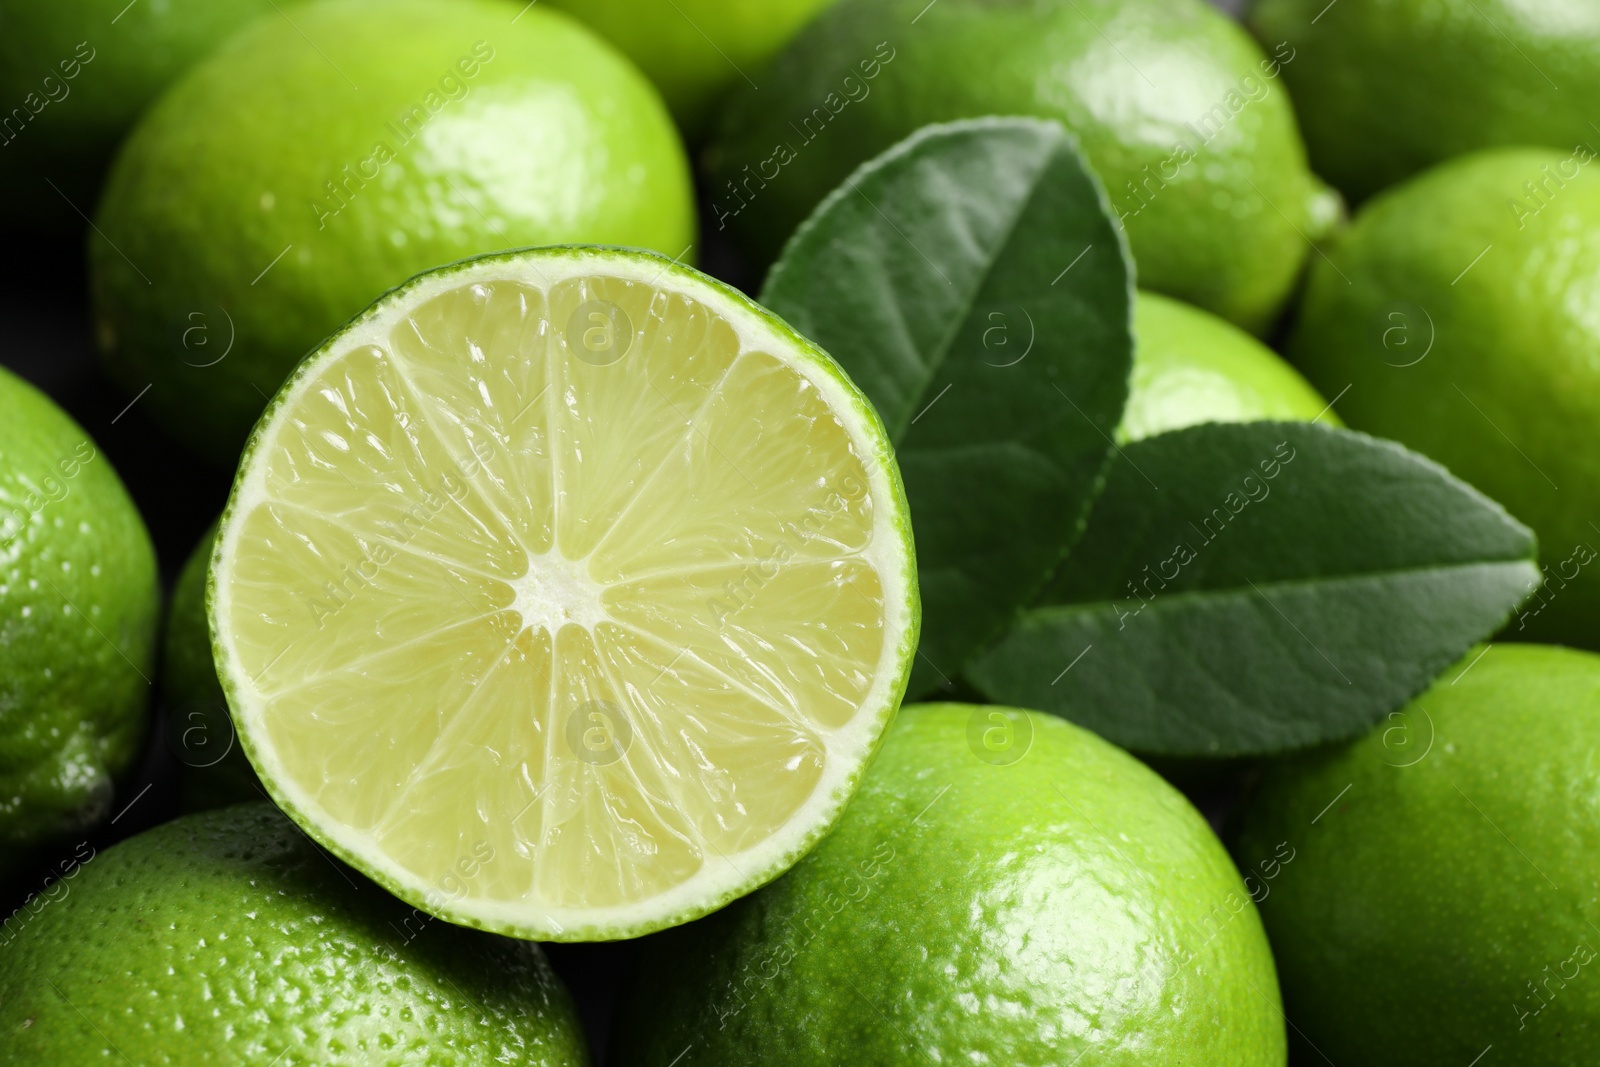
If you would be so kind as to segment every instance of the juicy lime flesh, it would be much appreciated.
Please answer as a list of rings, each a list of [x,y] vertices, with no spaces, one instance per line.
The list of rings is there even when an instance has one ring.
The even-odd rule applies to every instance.
[[[253,499],[236,498],[228,595],[213,606],[259,707],[259,735],[295,792],[416,882],[459,898],[551,911],[625,907],[686,883],[716,859],[732,865],[796,815],[824,782],[830,736],[853,723],[877,681],[887,638],[882,536],[863,452],[815,382],[776,354],[746,345],[729,321],[695,298],[625,277],[581,276],[550,283],[503,279],[464,283],[418,304],[382,338],[324,362],[281,415]],[[485,843],[501,860],[460,879],[458,861]]]

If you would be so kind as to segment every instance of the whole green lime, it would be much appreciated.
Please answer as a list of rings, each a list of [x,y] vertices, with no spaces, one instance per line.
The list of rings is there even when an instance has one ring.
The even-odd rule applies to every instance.
[[[108,814],[115,777],[129,769],[144,743],[160,601],[154,550],[141,517],[107,458],[87,433],[41,392],[0,368],[0,592],[0,846],[25,846],[84,828]]]
[[[1307,421],[1319,418],[1334,425],[1339,424],[1325,400],[1293,367],[1251,335],[1209,313],[1150,292],[1139,291],[1135,306],[1135,349],[1129,395],[1117,436],[1122,442],[1132,441],[1206,422]]]
[[[676,257],[688,253],[696,224],[687,163],[679,137],[655,89],[621,56],[580,24],[541,5],[518,14],[500,0],[334,0],[255,24],[177,83],[138,124],[112,170],[90,247],[91,279],[99,338],[109,372],[133,394],[151,386],[142,403],[174,436],[229,464],[254,420],[291,367],[324,337],[391,287],[424,269],[497,248],[582,242],[644,246]]]
[[[553,1067],[581,1067],[588,1059],[571,1000],[536,946],[455,928],[414,911],[327,857],[271,805],[258,802],[180,818],[108,849],[68,860],[37,908],[24,909],[5,924],[7,966],[0,974],[0,1062],[55,1065],[232,1063],[282,1067],[426,1064],[442,1067],[512,1063]],[[480,869],[495,859],[465,845],[459,869]]]
[[[657,85],[683,129],[694,136],[703,130],[715,105],[728,89],[760,74],[768,60],[817,12],[835,0],[551,0],[554,5],[579,17],[629,56]]]
[[[1239,26],[1199,0],[843,0],[812,21],[756,81],[733,91],[707,156],[714,226],[736,229],[758,253],[770,258],[808,212],[859,165],[928,123],[995,114],[1020,114],[1060,120],[1073,132],[1105,185],[1112,208],[1126,227],[1142,286],[1178,297],[1258,332],[1274,320],[1315,240],[1341,215],[1337,197],[1309,172],[1292,108],[1277,78],[1281,60],[1266,56]]]
[[[1136,760],[1086,731],[1054,717],[1001,707],[942,704],[903,708],[856,799],[832,834],[786,876],[721,912],[646,940],[617,1031],[621,1067],[763,1063],[773,1067],[950,1063],[1041,1067],[1068,1064],[1282,1066],[1285,1041],[1273,963],[1248,891],[1202,817],[1174,790]]]
[[[1338,411],[1353,428],[1394,439],[1437,460],[1503,504],[1538,533],[1547,583],[1507,629],[1511,637],[1600,648],[1600,510],[1600,451],[1594,447],[1595,426],[1600,425],[1600,322],[1593,295],[1600,290],[1600,165],[1550,150],[1496,148],[1445,163],[1371,200],[1326,261],[1315,261],[1288,355],[1326,395],[1338,397]]]
[[[1594,760],[1600,748],[1600,656],[1555,647],[1507,644],[1474,651],[1427,692],[1361,740],[1270,768],[1243,818],[1235,855],[1247,867],[1279,852],[1290,856],[1260,908],[1279,964],[1288,1019],[1313,1047],[1304,1061],[1384,1067],[1419,1064],[1515,1063],[1524,1067],[1588,1067],[1600,1059],[1600,900],[1600,783]]]
[[[1571,152],[1576,144],[1600,147],[1600,137],[1590,120],[1600,121],[1600,5],[1585,0],[1341,0],[1257,0],[1247,22],[1268,49],[1286,41],[1295,59],[1284,64],[1283,75],[1297,105],[1314,168],[1348,195],[1358,200],[1440,161],[1480,148],[1509,145],[1546,145]]]
[[[0,0],[0,135],[0,215],[8,225],[33,228],[84,225],[78,211],[92,212],[100,181],[116,147],[137,117],[167,85],[248,21],[274,10],[273,0],[170,0],[129,4],[95,0],[53,0],[49,3]]]
[[[206,586],[216,527],[214,523],[202,538],[179,574],[168,609],[163,644],[162,691],[166,707],[169,748],[184,768],[181,787],[182,803],[187,810],[198,810],[263,798],[267,795],[237,740],[226,698],[215,669],[206,606]]]

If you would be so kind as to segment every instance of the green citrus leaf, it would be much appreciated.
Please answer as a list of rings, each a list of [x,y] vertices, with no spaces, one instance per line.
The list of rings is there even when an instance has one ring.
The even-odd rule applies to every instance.
[[[1108,465],[1112,435],[1125,403],[1131,358],[1131,269],[1122,235],[1109,216],[1103,192],[1062,127],[1033,119],[983,119],[928,127],[855,172],[797,232],[767,279],[761,300],[832,354],[877,406],[897,451],[912,514],[924,611],[921,646],[908,698],[955,679],[974,655],[1003,635],[1039,590],[1078,533]]]
[[[1415,695],[1471,645],[1496,631],[1539,581],[1534,534],[1496,504],[1425,457],[1365,435],[1303,423],[1203,424],[1127,446],[1072,557],[1013,632],[969,668],[968,679],[990,699],[1055,712],[1135,751],[1161,755],[1239,755],[1277,752],[1357,735]]]

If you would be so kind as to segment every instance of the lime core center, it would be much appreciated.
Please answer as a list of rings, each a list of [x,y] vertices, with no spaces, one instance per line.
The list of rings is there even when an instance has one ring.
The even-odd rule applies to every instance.
[[[610,621],[611,616],[600,600],[605,587],[589,575],[587,560],[570,560],[555,551],[531,557],[526,573],[511,583],[515,598],[511,608],[521,616],[524,627],[537,631],[543,627],[553,638],[565,625],[575,624],[591,631],[601,622]]]

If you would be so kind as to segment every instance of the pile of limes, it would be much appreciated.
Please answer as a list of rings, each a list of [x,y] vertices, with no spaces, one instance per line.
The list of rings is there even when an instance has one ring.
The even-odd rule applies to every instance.
[[[1600,8],[1590,0],[1254,0],[1240,22],[1198,0],[62,0],[0,0],[0,226],[16,248],[82,248],[95,370],[9,340],[0,358],[53,384],[56,399],[0,367],[0,998],[0,1063],[583,1064],[974,1065],[1594,1064],[1600,1052],[1600,658],[1600,511]],[[906,703],[922,619],[918,549],[894,443],[898,432],[830,355],[747,294],[818,204],[863,193],[857,168],[930,124],[997,115],[1059,122],[1099,179],[1097,218],[1137,268],[1129,393],[1110,450],[1207,422],[1319,421],[1398,441],[1444,464],[1536,530],[1545,582],[1500,633],[1357,741],[1238,763],[1159,768],[1052,714],[981,703]],[[104,450],[130,425],[162,435],[232,480],[226,495],[162,469],[140,469],[131,497]],[[177,499],[210,521],[152,540],[143,515]],[[116,418],[103,418],[79,387],[117,391]]]

